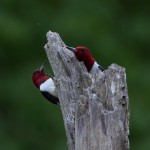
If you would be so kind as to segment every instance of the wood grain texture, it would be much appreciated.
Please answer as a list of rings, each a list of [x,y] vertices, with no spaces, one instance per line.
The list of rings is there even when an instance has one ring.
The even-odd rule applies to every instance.
[[[102,72],[99,69],[94,76],[88,73],[83,63],[82,62],[78,62],[74,56],[74,54],[67,50],[65,43],[61,40],[60,36],[56,33],[49,31],[47,34],[48,43],[45,46],[45,50],[55,76],[54,81],[57,88],[61,109],[63,116],[69,150],[129,150],[129,141],[128,137],[129,133],[129,105],[127,88],[126,77],[125,69],[115,64],[110,65],[106,71]]]

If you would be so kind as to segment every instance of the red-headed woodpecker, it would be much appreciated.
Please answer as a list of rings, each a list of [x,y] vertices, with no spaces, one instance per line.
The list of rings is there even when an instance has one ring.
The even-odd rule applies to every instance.
[[[44,63],[43,63],[40,68],[39,68],[33,72],[32,76],[32,80],[35,86],[40,89],[41,92],[46,99],[54,104],[59,104],[59,99],[58,99],[55,85],[51,77],[50,77],[45,73],[44,68]]]
[[[86,47],[82,46],[74,47],[76,48],[70,47],[67,46],[66,48],[73,52],[78,60],[81,61],[83,61],[89,73],[91,73],[93,76],[98,68],[99,69],[102,71],[104,71],[104,68],[96,62],[96,61],[92,56],[90,50]]]

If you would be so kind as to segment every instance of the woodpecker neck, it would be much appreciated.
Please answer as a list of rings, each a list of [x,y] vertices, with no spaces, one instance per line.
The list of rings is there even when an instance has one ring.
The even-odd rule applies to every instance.
[[[99,68],[100,65],[95,61],[92,68],[89,73],[93,75],[94,75]]]
[[[45,82],[48,78],[45,76],[44,76],[40,78],[36,81],[38,85],[38,89],[39,88],[41,84]]]
[[[85,58],[84,61],[83,61],[88,71],[89,72],[90,72],[95,62],[95,59],[92,57],[87,57],[89,58]]]

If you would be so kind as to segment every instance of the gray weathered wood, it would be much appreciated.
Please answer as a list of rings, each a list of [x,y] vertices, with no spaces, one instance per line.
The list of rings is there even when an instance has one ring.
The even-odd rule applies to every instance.
[[[129,133],[129,107],[127,87],[126,80],[126,76],[125,69],[121,67],[116,64],[112,64],[108,69],[103,72],[98,70],[94,76],[88,73],[83,63],[76,60],[73,53],[67,50],[64,43],[58,34],[50,31],[47,34],[48,43],[44,46],[50,63],[53,70],[55,76],[54,81],[57,88],[58,94],[59,99],[64,121],[68,144],[68,149],[71,150],[129,150],[129,141],[128,137]]]

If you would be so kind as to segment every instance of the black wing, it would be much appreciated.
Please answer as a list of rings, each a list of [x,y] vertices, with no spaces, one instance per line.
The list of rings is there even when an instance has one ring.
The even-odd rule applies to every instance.
[[[56,97],[52,95],[47,92],[42,92],[44,91],[41,92],[45,98],[49,101],[54,104],[59,104],[59,99]]]
[[[105,69],[100,65],[97,67],[103,72]]]

